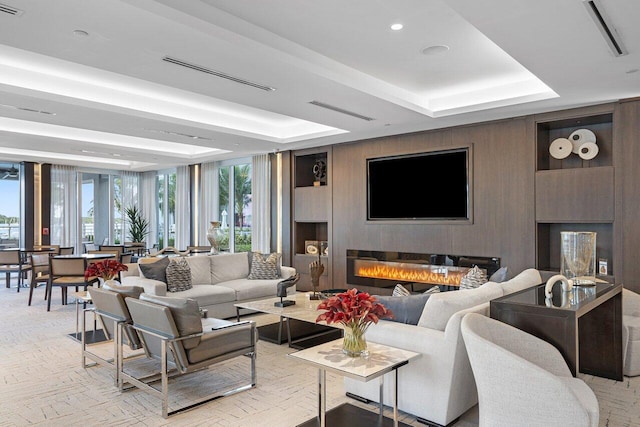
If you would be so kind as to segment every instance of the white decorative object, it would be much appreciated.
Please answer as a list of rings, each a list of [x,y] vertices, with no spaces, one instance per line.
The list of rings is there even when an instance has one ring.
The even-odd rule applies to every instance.
[[[584,142],[579,148],[578,156],[584,160],[590,160],[596,157],[599,151],[599,149],[595,142]]]
[[[570,292],[573,286],[573,282],[563,275],[555,275],[550,277],[546,283],[545,290],[545,295],[547,299],[551,299],[553,294],[552,293],[553,287],[557,282],[561,282],[563,292]]]
[[[573,146],[573,153],[579,154],[579,148],[585,143],[590,142],[596,144],[596,136],[591,130],[587,129],[578,129],[571,133],[568,139],[572,142]]]
[[[571,154],[573,149],[573,145],[569,139],[563,138],[557,138],[550,144],[549,151],[551,156],[557,159],[563,159],[567,157]]]

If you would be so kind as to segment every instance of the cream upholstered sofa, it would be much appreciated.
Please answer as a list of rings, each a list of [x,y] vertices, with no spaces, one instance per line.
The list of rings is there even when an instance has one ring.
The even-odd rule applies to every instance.
[[[367,340],[420,353],[422,355],[398,370],[398,404],[399,410],[409,413],[428,423],[448,425],[477,403],[477,389],[460,329],[461,321],[465,314],[473,312],[488,316],[490,300],[542,283],[540,273],[535,269],[527,269],[510,280],[500,283],[488,282],[478,288],[431,294],[427,300],[417,325],[384,320],[370,326],[366,334]],[[371,401],[379,402],[379,386],[377,381],[362,382],[345,377],[344,381],[347,394]],[[384,382],[384,404],[393,405],[393,378]]]
[[[153,295],[196,299],[201,309],[208,309],[208,316],[223,319],[229,318],[236,315],[236,309],[234,305],[239,302],[276,297],[277,283],[297,273],[293,267],[279,266],[280,272],[280,277],[276,279],[249,279],[250,267],[249,254],[245,252],[239,253],[227,253],[215,255],[206,255],[188,256],[182,258],[188,263],[191,275],[192,288],[177,292],[168,292],[167,282],[165,282],[144,277],[138,264],[128,264],[128,271],[121,273],[122,284],[140,286],[144,288],[144,292]],[[286,289],[289,294],[295,293],[296,289],[295,285]]]

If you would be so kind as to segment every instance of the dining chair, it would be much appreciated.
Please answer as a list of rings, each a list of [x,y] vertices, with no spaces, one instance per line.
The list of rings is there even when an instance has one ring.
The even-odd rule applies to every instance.
[[[51,249],[50,254],[56,255],[60,254],[60,245],[34,245],[34,249]]]
[[[77,292],[82,285],[84,292],[88,287],[99,279],[96,277],[90,277],[85,279],[85,272],[88,262],[85,258],[81,257],[65,258],[59,258],[54,256],[49,259],[49,279],[47,283],[47,311],[50,311],[52,295],[52,290],[53,286],[58,286],[61,288],[63,305],[67,305],[67,290],[69,286],[73,286]]]
[[[31,275],[28,305],[30,306],[32,301],[33,291],[40,283],[44,283],[46,285],[49,279],[49,261],[50,255],[47,253],[29,253],[29,256],[31,268]],[[47,296],[45,291],[45,300]]]
[[[18,282],[17,291],[19,291],[24,282],[24,278],[26,273],[31,270],[31,265],[27,262],[25,262],[22,251],[13,249],[7,250],[0,250],[0,273],[5,272],[5,278],[6,288],[10,288],[11,274],[16,272],[18,275]]]
[[[100,251],[105,251],[118,252],[118,254],[119,254],[126,251],[124,249],[124,245],[100,245],[99,248]]]
[[[59,254],[62,255],[70,255],[74,253],[74,247],[60,247],[59,250]]]

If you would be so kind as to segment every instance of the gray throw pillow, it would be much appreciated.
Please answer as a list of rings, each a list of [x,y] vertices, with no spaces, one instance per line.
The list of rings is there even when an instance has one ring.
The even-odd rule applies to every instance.
[[[149,263],[140,263],[139,266],[141,272],[145,278],[149,279],[158,280],[162,282],[166,283],[166,269],[170,262],[169,258],[165,257],[155,262]]]
[[[172,259],[166,269],[166,280],[168,292],[178,292],[190,289],[192,288],[191,270],[188,263],[184,257],[180,257],[176,259]]]
[[[185,336],[203,332],[200,310],[197,301],[193,299],[185,298],[170,297],[158,296],[144,293],[140,296],[140,300],[149,302],[169,307],[180,336]],[[200,341],[200,337],[183,340],[183,344],[186,349],[190,349],[196,347]]]
[[[489,281],[497,283],[499,283],[503,282],[507,279],[508,269],[506,266],[500,268],[490,276]]]
[[[393,321],[413,325],[417,325],[426,303],[432,294],[427,294],[424,293],[406,296],[376,296],[377,300],[393,313],[393,318],[387,319]]]
[[[256,252],[252,256],[250,272],[247,278],[251,280],[261,279],[263,280],[276,279],[280,277],[278,274],[277,267],[280,262],[281,254],[273,253],[266,255]]]

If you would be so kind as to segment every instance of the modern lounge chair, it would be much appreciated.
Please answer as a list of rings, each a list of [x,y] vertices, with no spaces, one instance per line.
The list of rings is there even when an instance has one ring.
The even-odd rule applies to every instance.
[[[125,364],[119,380],[128,382],[162,399],[162,414],[163,418],[194,408],[212,400],[252,388],[256,386],[256,374],[255,363],[256,357],[257,329],[254,321],[245,321],[236,323],[212,318],[202,320],[196,300],[190,299],[161,297],[142,294],[139,299],[131,298],[125,299],[133,320],[133,328],[139,332],[144,347],[148,354],[160,362],[161,389],[157,389],[150,383],[144,381],[127,372]],[[204,397],[197,399],[193,403],[169,410],[169,370],[174,367],[180,375],[171,382],[182,376],[239,356],[248,356],[250,360],[250,383],[243,385],[235,385],[229,390],[217,391]]]
[[[136,331],[131,327],[132,321],[129,311],[125,302],[126,297],[138,298],[144,290],[140,287],[133,286],[113,288],[106,284],[101,288],[92,288],[89,293],[94,307],[84,310],[82,324],[82,364],[83,368],[99,365],[108,367],[114,370],[114,384],[121,388],[119,375],[122,370],[122,364],[125,359],[123,355],[123,346],[128,345],[131,350],[137,350],[142,348],[142,344]],[[86,334],[86,315],[90,312],[94,313],[100,321],[105,337],[113,342],[113,358],[107,359],[91,351],[87,345]],[[137,358],[146,354],[138,352],[128,358]],[[86,358],[93,360],[94,364],[87,364]]]
[[[477,313],[467,313],[461,322],[461,330],[478,390],[479,427],[509,427],[520,425],[547,427],[598,427],[599,407],[595,394],[583,380],[573,377],[561,353],[552,345],[536,337],[509,325]]]

